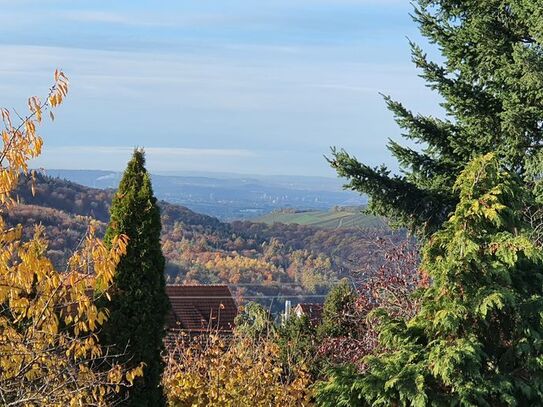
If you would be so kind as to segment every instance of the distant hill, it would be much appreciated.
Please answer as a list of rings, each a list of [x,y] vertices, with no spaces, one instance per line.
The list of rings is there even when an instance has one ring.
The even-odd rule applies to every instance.
[[[168,202],[185,206],[197,212],[216,217],[224,221],[250,219],[286,207],[317,210],[325,210],[338,205],[360,205],[365,203],[366,199],[355,192],[342,190],[342,180],[333,178],[289,176],[262,176],[226,174],[208,174],[172,175],[152,175],[154,191],[157,197]],[[67,180],[93,188],[107,189],[117,187],[122,173],[111,171],[50,169],[45,172],[49,176]]]
[[[254,222],[262,222],[270,225],[275,223],[296,224],[328,229],[349,228],[381,228],[386,229],[388,224],[381,218],[363,213],[363,207],[336,207],[329,211],[309,210],[302,210],[286,209],[275,211],[266,215],[253,219]]]
[[[32,206],[37,209],[41,207],[48,208],[62,212],[68,216],[90,217],[104,223],[109,222],[109,210],[115,189],[105,189],[91,188],[69,181],[38,174],[34,187],[35,193],[32,193],[32,181],[26,177],[21,177],[18,187],[15,191],[15,197],[21,204],[19,208],[23,206]],[[183,206],[161,201],[158,203],[161,207],[163,226],[166,230],[176,222],[183,222],[184,225],[194,227],[225,231],[229,228],[228,224],[220,221],[214,217],[197,213]]]

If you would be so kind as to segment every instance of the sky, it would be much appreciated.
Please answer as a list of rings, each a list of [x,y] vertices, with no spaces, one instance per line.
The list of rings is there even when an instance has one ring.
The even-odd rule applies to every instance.
[[[20,0],[16,2],[0,0],[3,18],[0,27],[0,105],[24,111],[28,95],[46,95],[56,68],[62,69],[70,79],[70,94],[55,114],[56,122],[44,124],[40,131],[45,143],[43,155],[32,165],[49,168],[122,170],[134,147],[146,148],[148,167],[154,173],[213,172],[335,176],[324,158],[333,146],[344,148],[362,161],[372,165],[387,164],[395,171],[396,166],[386,147],[388,138],[400,140],[401,134],[379,93],[390,95],[415,111],[427,114],[438,114],[438,97],[425,87],[410,59],[408,39],[425,44],[409,14],[413,9],[407,0],[276,0],[268,2],[243,0],[165,0],[158,2],[129,0],[105,1]]]

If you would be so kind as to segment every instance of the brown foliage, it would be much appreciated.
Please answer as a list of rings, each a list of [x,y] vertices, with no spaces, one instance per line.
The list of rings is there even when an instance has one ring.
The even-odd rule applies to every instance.
[[[361,360],[364,356],[373,352],[378,344],[376,326],[379,321],[371,317],[371,311],[379,307],[385,310],[393,318],[409,319],[416,314],[420,306],[419,300],[412,295],[415,290],[428,284],[428,277],[419,270],[419,256],[417,247],[412,242],[407,241],[397,244],[389,240],[380,239],[375,242],[375,250],[382,254],[384,262],[376,269],[369,268],[359,277],[358,288],[359,295],[355,305],[355,309],[350,316],[352,324],[356,329],[350,337],[330,338],[324,338],[319,350],[319,354],[335,364],[352,363],[363,369]]]

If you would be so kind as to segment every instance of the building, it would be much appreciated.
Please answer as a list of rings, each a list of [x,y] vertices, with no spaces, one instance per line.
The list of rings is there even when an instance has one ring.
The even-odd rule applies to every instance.
[[[298,318],[304,315],[308,317],[312,325],[315,326],[319,325],[322,319],[323,304],[311,303],[300,303],[294,308],[293,312]]]
[[[213,332],[225,335],[231,334],[234,327],[234,320],[237,314],[237,306],[227,285],[167,285],[165,289],[171,304],[171,309],[166,320],[166,325],[170,336],[183,332],[192,337]]]

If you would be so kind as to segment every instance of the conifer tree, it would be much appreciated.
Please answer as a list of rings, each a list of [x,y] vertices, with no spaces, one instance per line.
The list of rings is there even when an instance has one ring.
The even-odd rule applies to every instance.
[[[356,299],[356,294],[349,280],[345,278],[341,280],[331,289],[326,298],[323,307],[322,320],[317,329],[317,334],[320,339],[327,337],[334,337],[349,336],[355,332],[354,326],[356,320],[353,318]]]
[[[403,175],[393,175],[385,166],[373,168],[360,162],[346,151],[334,149],[330,162],[340,175],[348,179],[347,187],[370,196],[370,212],[385,216],[400,226],[406,226],[424,236],[436,230],[446,220],[458,201],[458,193],[453,191],[453,185],[458,175],[473,157],[496,151],[500,159],[526,183],[533,184],[541,201],[543,190],[540,178],[543,159],[543,31],[541,27],[543,5],[542,1],[506,0],[417,0],[414,16],[422,34],[441,51],[445,63],[441,64],[430,61],[420,47],[412,43],[412,59],[431,89],[437,91],[444,101],[441,105],[446,113],[444,119],[414,113],[400,103],[386,96],[385,100],[397,123],[404,131],[404,137],[421,145],[420,149],[402,146],[394,141],[389,141],[389,149],[397,159]]]
[[[531,242],[519,211],[529,197],[524,193],[517,175],[510,171],[504,171],[496,155],[487,154],[468,165],[454,185],[460,200],[454,213],[441,230],[434,234],[424,246],[422,268],[432,278],[432,284],[421,293],[421,309],[415,317],[407,321],[389,315],[383,310],[374,311],[373,317],[378,323],[380,346],[374,354],[365,358],[366,370],[358,377],[352,369],[345,369],[333,375],[327,383],[321,384],[318,396],[321,406],[358,405],[387,406],[543,406],[543,366],[542,362],[543,314],[543,253]]]
[[[169,301],[165,291],[165,280],[164,273],[165,261],[162,253],[160,240],[161,224],[160,214],[156,199],[153,194],[150,177],[145,168],[144,151],[136,149],[129,162],[111,206],[111,219],[105,235],[106,243],[114,236],[125,234],[129,238],[126,255],[121,258],[116,270],[111,298],[108,304],[110,315],[102,334],[104,343],[111,345],[117,353],[127,353],[122,358],[127,364],[136,366],[143,362],[145,365],[143,378],[137,380],[124,396],[123,404],[129,406],[160,406],[165,404],[162,387],[160,383],[163,366],[161,354],[165,329],[165,315],[169,308]]]

